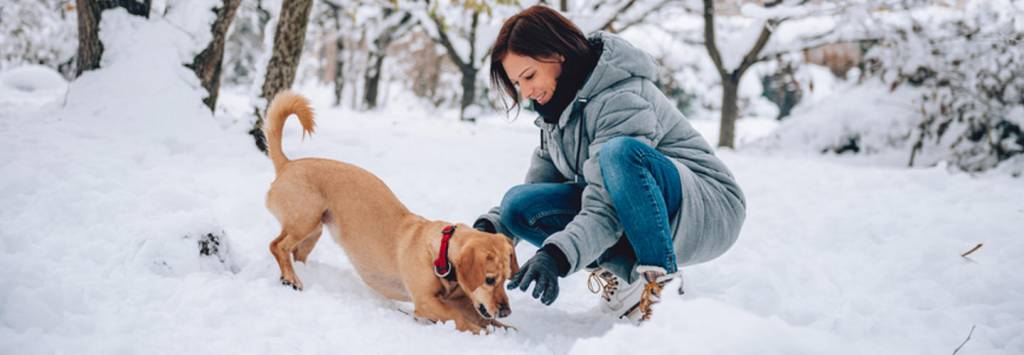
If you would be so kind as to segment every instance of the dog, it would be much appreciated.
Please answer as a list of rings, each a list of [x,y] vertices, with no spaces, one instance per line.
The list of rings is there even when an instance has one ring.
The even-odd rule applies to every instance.
[[[266,207],[281,224],[281,232],[270,244],[270,250],[280,267],[282,283],[300,291],[304,287],[292,267],[292,258],[303,263],[317,243],[325,225],[334,239],[345,251],[362,280],[373,290],[390,299],[414,302],[414,316],[434,322],[454,321],[457,330],[478,333],[490,326],[510,328],[494,319],[506,317],[512,312],[503,286],[505,280],[518,271],[518,264],[511,240],[503,235],[478,231],[470,227],[429,220],[410,212],[378,177],[355,165],[328,159],[312,158],[289,160],[282,152],[281,133],[286,120],[293,114],[299,118],[304,135],[314,133],[314,114],[307,99],[289,90],[276,95],[268,109],[264,131],[269,156],[272,160],[276,175],[266,196]]]

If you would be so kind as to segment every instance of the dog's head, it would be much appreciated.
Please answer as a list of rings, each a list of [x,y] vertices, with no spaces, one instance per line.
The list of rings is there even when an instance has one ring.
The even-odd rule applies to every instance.
[[[509,238],[501,234],[495,234],[482,232],[469,228],[460,229],[459,237],[464,241],[458,256],[453,260],[459,285],[472,301],[474,307],[483,318],[488,319],[507,317],[511,312],[508,299],[504,286],[505,281],[519,270],[514,248]]]

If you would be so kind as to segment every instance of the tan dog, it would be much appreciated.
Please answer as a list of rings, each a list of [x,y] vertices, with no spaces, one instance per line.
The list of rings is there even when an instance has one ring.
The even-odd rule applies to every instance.
[[[450,239],[447,256],[454,268],[454,282],[435,275],[433,261],[439,256],[443,229],[451,224],[440,221],[430,221],[410,212],[381,180],[367,171],[356,166],[328,159],[308,158],[291,161],[282,153],[281,132],[287,118],[294,112],[298,117],[306,135],[314,132],[313,112],[306,99],[288,90],[277,95],[268,110],[265,131],[269,154],[277,175],[268,192],[266,206],[283,227],[281,233],[269,246],[280,267],[282,283],[302,290],[302,284],[293,269],[291,258],[304,262],[316,244],[324,225],[345,250],[359,275],[370,288],[388,298],[415,303],[415,316],[435,321],[454,320],[457,329],[477,333],[488,325],[507,327],[494,319],[511,314],[503,284],[518,268],[513,248],[507,237],[499,234],[484,233],[460,224]]]

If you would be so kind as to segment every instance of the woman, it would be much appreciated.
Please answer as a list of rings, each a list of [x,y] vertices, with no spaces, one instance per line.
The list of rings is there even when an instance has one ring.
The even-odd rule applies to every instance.
[[[525,183],[508,190],[500,206],[479,218],[473,227],[526,240],[540,249],[510,280],[509,289],[518,287],[524,292],[536,281],[532,296],[549,306],[558,295],[558,279],[585,268],[592,272],[590,281],[598,281],[605,310],[632,319],[648,319],[664,285],[675,277],[679,267],[708,261],[724,253],[736,241],[745,213],[744,196],[729,170],[654,83],[657,69],[651,57],[616,35],[596,31],[588,38],[566,18],[545,6],[533,6],[505,20],[491,51],[491,82],[512,100],[510,110],[518,108],[519,99],[529,99],[540,116],[535,123],[541,128],[541,141],[532,158]]]

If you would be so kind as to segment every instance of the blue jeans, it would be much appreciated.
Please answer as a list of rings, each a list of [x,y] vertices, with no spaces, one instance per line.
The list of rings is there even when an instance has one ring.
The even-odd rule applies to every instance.
[[[671,160],[658,151],[635,139],[626,137],[618,137],[610,140],[603,145],[598,158],[605,188],[611,199],[611,203],[624,230],[627,241],[639,265],[663,267],[669,273],[677,272],[677,267],[670,227],[670,218],[675,215],[680,207],[682,197],[678,170]],[[501,216],[503,227],[512,235],[539,247],[551,235],[565,228],[581,210],[581,197],[585,185],[577,183],[535,183],[515,186],[507,192],[501,204]]]

